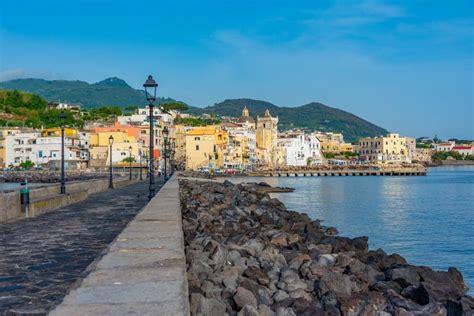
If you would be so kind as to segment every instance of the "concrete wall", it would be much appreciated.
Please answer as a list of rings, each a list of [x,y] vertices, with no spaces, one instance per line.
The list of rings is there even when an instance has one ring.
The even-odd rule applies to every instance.
[[[82,282],[79,287],[71,291],[65,298],[62,303],[49,314],[55,316],[66,315],[70,316],[99,315],[189,315],[189,305],[183,230],[177,177],[175,175],[164,185],[158,193],[140,212],[110,246],[106,254],[96,264],[92,264],[89,268],[91,272]]]
[[[98,193],[107,190],[109,185],[108,178],[96,179],[78,182],[71,182],[66,184],[66,195],[60,195],[60,184],[54,184],[30,189],[30,204],[28,216],[32,217],[55,210],[73,203],[79,202],[85,199],[91,194]],[[21,210],[20,197],[20,193],[18,189],[13,191],[0,193],[0,222],[4,222],[21,219],[25,219],[25,213]],[[130,181],[128,177],[114,178],[114,187],[121,187],[135,182],[138,180],[135,178]]]

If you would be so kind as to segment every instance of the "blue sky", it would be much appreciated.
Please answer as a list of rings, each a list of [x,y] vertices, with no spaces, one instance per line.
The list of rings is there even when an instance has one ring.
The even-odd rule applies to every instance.
[[[474,52],[474,1],[339,1],[152,1],[2,0],[0,6],[0,80],[30,77],[50,79],[73,79],[95,82],[113,76],[122,78],[138,89],[148,74],[153,74],[160,84],[159,95],[175,98],[197,106],[211,105],[224,99],[245,97],[266,100],[280,106],[296,106],[316,101],[351,112],[392,131],[407,135],[474,138]]]

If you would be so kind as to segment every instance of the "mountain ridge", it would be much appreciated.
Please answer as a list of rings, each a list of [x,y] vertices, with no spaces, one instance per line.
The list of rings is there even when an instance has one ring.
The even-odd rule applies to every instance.
[[[354,142],[363,137],[372,137],[387,133],[387,130],[355,115],[349,112],[328,106],[318,102],[311,102],[300,106],[292,107],[278,106],[267,101],[243,98],[239,99],[227,99],[219,103],[203,108],[191,108],[188,112],[195,115],[206,114],[212,114],[222,116],[240,117],[243,107],[247,106],[251,116],[255,119],[259,116],[263,116],[266,109],[269,109],[271,116],[279,116],[279,130],[285,130],[298,128],[310,131],[318,130],[325,132],[339,132],[343,133],[346,140]]]

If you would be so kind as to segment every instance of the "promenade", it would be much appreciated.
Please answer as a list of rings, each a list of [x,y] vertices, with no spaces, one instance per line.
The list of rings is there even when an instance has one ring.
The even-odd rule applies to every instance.
[[[86,200],[28,220],[0,224],[0,294],[0,315],[28,313],[40,315],[46,314],[62,301],[74,283],[87,275],[86,268],[103,254],[109,245],[124,228],[148,202],[148,183],[142,182],[89,196]]]

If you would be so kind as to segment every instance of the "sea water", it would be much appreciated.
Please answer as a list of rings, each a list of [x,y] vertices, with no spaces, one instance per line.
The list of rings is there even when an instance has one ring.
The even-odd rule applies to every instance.
[[[272,194],[286,204],[289,209],[307,213],[312,219],[320,219],[323,225],[336,227],[342,236],[352,237],[368,236],[370,249],[382,248],[388,253],[399,253],[412,264],[429,266],[437,270],[446,270],[450,267],[457,267],[463,274],[466,283],[470,288],[470,294],[474,293],[474,166],[469,167],[447,167],[429,168],[427,176],[412,176],[394,177],[388,176],[368,177],[364,176],[356,177],[269,177],[252,179],[252,181],[264,181],[275,186],[295,187],[295,192]]]

